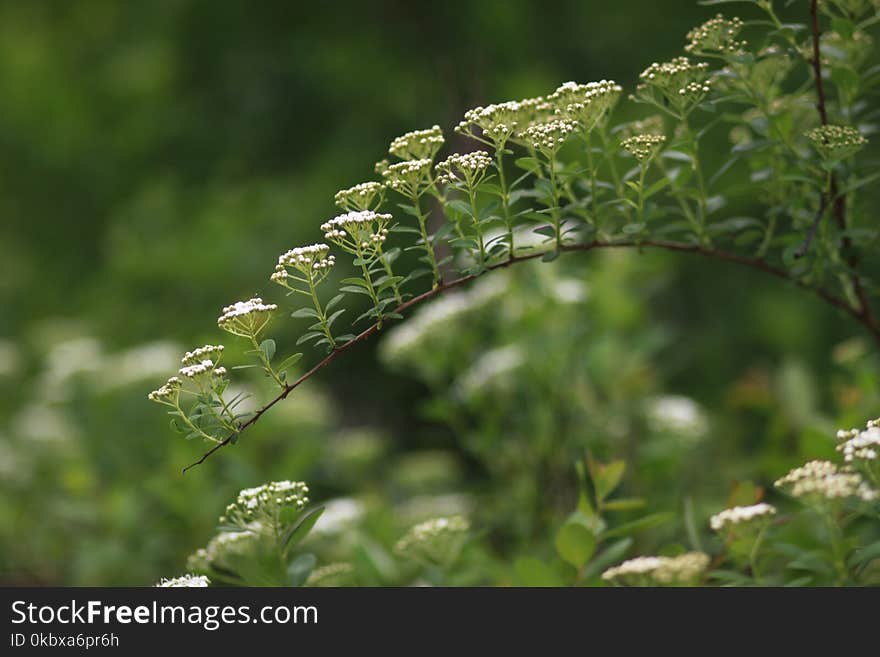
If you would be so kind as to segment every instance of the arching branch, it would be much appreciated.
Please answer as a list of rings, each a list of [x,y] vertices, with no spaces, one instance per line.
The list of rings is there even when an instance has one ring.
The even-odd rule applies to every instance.
[[[746,256],[700,245],[663,240],[625,241],[596,241],[580,244],[563,244],[560,249],[564,252],[586,252],[598,249],[629,248],[657,248],[676,252],[691,253],[735,263],[761,271],[777,278],[791,282],[804,289],[809,290],[831,305],[847,313],[866,328],[880,345],[880,328],[870,315],[866,315],[861,308],[854,307],[845,300],[824,288],[813,286],[793,277],[786,271],[760,258]],[[259,409],[233,433],[207,451],[196,461],[183,469],[184,473],[190,469],[203,463],[215,453],[230,443],[243,432],[258,421],[265,412],[284,399],[294,390],[357,344],[366,341],[380,330],[379,324],[373,324],[348,342],[336,348],[293,382],[286,384],[278,395]],[[468,275],[441,284],[400,304],[393,312],[401,314],[421,303],[454,288],[467,284],[479,276]],[[505,268],[515,264],[532,260],[544,255],[543,250],[513,257],[488,267],[489,271]]]

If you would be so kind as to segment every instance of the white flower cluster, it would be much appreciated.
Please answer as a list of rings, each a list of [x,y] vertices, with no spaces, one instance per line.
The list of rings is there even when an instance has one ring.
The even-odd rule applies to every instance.
[[[704,62],[695,63],[690,61],[687,57],[678,57],[668,62],[658,63],[653,63],[640,74],[640,82],[637,88],[637,93],[650,99],[655,103],[661,102],[652,96],[656,91],[667,103],[681,110],[699,102],[710,90],[708,75],[708,64]]]
[[[200,362],[180,368],[179,373],[182,376],[186,378],[193,379],[205,374],[210,374],[214,372],[214,362],[208,358]],[[225,369],[223,371],[225,374]]]
[[[604,80],[582,84],[571,82],[564,83],[552,94],[548,97],[548,101],[556,106],[556,114],[577,122],[587,131],[592,130],[615,106],[623,90],[621,86],[611,80]]]
[[[814,460],[792,470],[786,475],[775,482],[776,487],[785,490],[794,497],[803,498],[808,501],[829,500],[838,500],[854,497],[869,502],[878,499],[878,492],[869,486],[860,474],[847,467],[842,468],[831,462]]]
[[[307,280],[323,279],[335,263],[335,256],[329,254],[330,247],[325,244],[314,244],[306,246],[294,248],[279,256],[277,265],[269,280],[282,284],[289,278],[288,267],[297,270],[306,276]]]
[[[536,122],[541,122],[551,119],[555,107],[543,97],[536,97],[514,101],[510,101],[478,107],[467,111],[455,130],[463,134],[474,136],[473,127],[479,128],[484,139],[488,139],[498,148],[502,148],[507,141]]]
[[[744,25],[742,20],[736,17],[728,19],[721,14],[717,14],[716,17],[689,31],[685,37],[690,41],[685,47],[685,51],[697,54],[736,54],[742,52],[748,42],[736,39]]]
[[[261,298],[255,297],[245,301],[239,301],[229,306],[224,307],[221,315],[217,321],[219,327],[232,334],[244,337],[255,337],[266,325],[271,317],[271,313],[278,309],[276,304],[265,304]]]
[[[389,153],[398,157],[403,160],[409,160],[432,159],[443,145],[444,139],[441,129],[437,124],[428,129],[409,132],[393,140],[389,148]]]
[[[608,569],[601,574],[604,580],[627,585],[685,585],[694,582],[705,570],[709,566],[710,559],[707,554],[700,552],[689,552],[676,557],[652,556],[639,557],[625,561],[619,565]]]
[[[577,129],[577,124],[569,120],[559,119],[533,125],[525,129],[521,134],[522,138],[535,149],[549,155],[558,151],[566,140]]]
[[[664,132],[664,126],[663,117],[655,114],[640,120],[633,121],[623,125],[620,131],[620,135],[624,139],[634,136],[643,134],[662,135]]]
[[[178,395],[182,385],[181,381],[177,376],[172,376],[159,388],[149,393],[147,398],[151,401],[162,403],[170,403],[165,400],[174,398]]]
[[[351,252],[368,249],[379,251],[383,242],[387,239],[388,231],[387,227],[392,218],[391,214],[379,213],[369,210],[352,211],[336,217],[322,224],[321,229],[324,233],[325,238],[333,241]]]
[[[711,80],[705,80],[703,81],[693,81],[686,84],[683,88],[679,89],[679,95],[688,97],[689,98],[700,98],[704,94],[708,93],[711,89]]]
[[[368,181],[337,192],[335,196],[335,203],[340,207],[347,210],[365,210],[372,209],[377,199],[381,202],[381,195],[384,187],[381,183],[373,181]]]
[[[479,150],[463,154],[452,154],[445,160],[437,164],[436,169],[438,173],[438,181],[443,184],[448,184],[454,181],[463,180],[469,187],[473,187],[482,179],[487,169],[492,163],[492,159],[486,151]]]
[[[413,196],[419,194],[423,187],[429,180],[432,163],[431,159],[424,158],[404,161],[389,165],[380,172],[385,179],[387,184],[390,188],[403,194]]]
[[[312,571],[306,580],[305,586],[310,587],[327,587],[338,586],[346,581],[347,578],[354,573],[354,567],[348,563],[341,562],[328,564]]]
[[[852,155],[859,151],[868,141],[856,128],[848,126],[832,125],[824,125],[809,131],[805,134],[822,159],[832,161],[839,160]]]
[[[777,511],[775,507],[766,503],[760,503],[755,505],[745,506],[738,506],[726,509],[717,514],[713,515],[710,520],[710,525],[713,530],[720,531],[728,526],[735,525],[748,524],[758,520],[765,520],[775,515]]]
[[[181,363],[185,365],[191,365],[206,360],[218,361],[224,350],[224,345],[212,345],[208,344],[190,351],[187,351],[181,359]]]
[[[448,565],[457,557],[467,536],[470,526],[467,520],[461,516],[453,516],[436,518],[420,523],[411,528],[397,543],[395,547],[396,552],[417,560],[438,565]]]
[[[246,526],[253,521],[265,516],[272,517],[275,512],[285,507],[292,507],[296,509],[303,509],[308,503],[308,487],[305,483],[285,480],[268,483],[254,488],[243,489],[239,494],[235,502],[227,506],[224,516],[220,518],[221,523],[230,522],[240,526]]]
[[[663,135],[649,134],[641,134],[627,138],[621,142],[621,146],[641,163],[652,160],[665,142],[667,138]]]
[[[164,578],[157,584],[154,586],[159,587],[208,587],[211,581],[205,576],[200,576],[188,574],[180,577],[168,579]]]
[[[871,461],[876,460],[880,451],[880,420],[870,420],[864,430],[855,429],[838,431],[837,437],[841,442],[837,445],[837,450],[843,453],[845,462],[851,463],[856,460],[863,461]]]

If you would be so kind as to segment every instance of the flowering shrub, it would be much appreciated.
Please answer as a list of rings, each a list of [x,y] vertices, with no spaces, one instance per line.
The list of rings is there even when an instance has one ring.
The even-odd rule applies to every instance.
[[[793,283],[849,315],[880,344],[880,325],[874,313],[876,263],[868,257],[878,241],[870,219],[868,187],[876,178],[866,154],[873,118],[868,101],[877,71],[865,69],[866,30],[877,22],[875,2],[812,2],[807,25],[782,24],[770,0],[751,0],[767,19],[751,23],[719,15],[687,33],[686,54],[646,66],[630,95],[615,81],[563,84],[545,95],[470,109],[454,130],[480,148],[438,158],[447,141],[439,125],[393,139],[386,158],[376,164],[377,179],[339,190],[334,201],[345,212],[316,224],[327,241],[285,250],[268,278],[305,306],[265,302],[258,296],[223,308],[217,326],[247,343],[255,362],[237,367],[259,367],[278,391],[259,408],[242,408],[243,396],[229,395],[230,373],[218,364],[224,347],[210,344],[187,353],[177,374],[148,395],[150,400],[168,407],[175,431],[213,444],[197,464],[228,445],[314,374],[355,346],[391,326],[385,349],[391,359],[406,360],[409,348],[429,378],[431,344],[420,342],[422,325],[448,320],[471,302],[484,303],[495,271],[537,259],[549,263],[565,253],[627,248],[654,248],[727,260]],[[756,500],[720,512],[710,521],[729,549],[719,557],[739,570],[722,570],[700,550],[610,564],[629,549],[626,536],[663,516],[653,515],[610,530],[604,514],[642,504],[635,500],[608,500],[625,471],[621,460],[605,465],[590,460],[576,511],[555,537],[560,558],[578,571],[569,583],[690,584],[706,581],[790,583],[785,568],[770,572],[765,565],[779,555],[764,551],[778,517],[775,508]],[[305,499],[281,482],[243,495],[225,514],[225,529],[192,561],[191,570],[245,584],[356,581],[357,569],[342,562],[317,565],[305,554],[293,559],[288,535],[303,539],[320,512],[302,516]],[[791,559],[788,570],[810,571],[803,583],[869,581],[844,532],[850,516],[876,501],[876,426],[845,435],[841,448],[846,465],[812,461],[778,480],[777,487],[823,519],[832,548],[831,568],[803,568],[812,558],[779,546]],[[418,525],[397,542],[397,550],[437,582],[464,554],[469,523],[454,515]],[[481,355],[476,368],[456,383],[460,397],[478,396],[491,382],[521,367],[525,355],[512,345]],[[268,328],[282,313],[311,322],[296,342],[313,350],[279,358]],[[706,135],[725,129],[731,150],[721,166],[709,170],[703,159]],[[547,584],[558,575],[535,559],[517,564],[519,580]],[[743,194],[759,198],[764,212],[747,217],[728,214],[726,207]],[[336,261],[333,246],[348,255],[354,274],[326,293]],[[748,170],[752,183],[746,191],[726,186],[726,177],[736,170]],[[647,113],[620,123],[615,117],[626,102]],[[408,320],[403,315],[412,308],[443,294],[446,298]],[[290,373],[303,358],[310,367],[295,379]],[[560,445],[548,445],[535,459],[544,462]],[[343,315],[352,318],[348,329],[339,328]],[[408,253],[419,254],[413,268]]]

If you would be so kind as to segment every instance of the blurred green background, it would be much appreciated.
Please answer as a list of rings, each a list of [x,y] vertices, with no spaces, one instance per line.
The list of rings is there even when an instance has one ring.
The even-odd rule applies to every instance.
[[[145,394],[164,381],[185,349],[222,339],[214,321],[221,306],[254,293],[282,302],[267,280],[279,252],[319,239],[318,224],[335,214],[334,191],[369,178],[393,136],[440,123],[453,149],[459,141],[450,128],[474,105],[549,92],[562,81],[613,78],[630,89],[646,64],[680,54],[685,32],[714,13],[690,0],[538,3],[521,0],[427,3],[397,1],[316,3],[159,0],[147,3],[84,0],[77,2],[0,2],[0,497],[0,582],[7,584],[145,585],[182,571],[187,555],[210,538],[218,516],[240,488],[283,477],[310,482],[314,501],[336,500],[336,522],[322,520],[329,535],[357,516],[362,545],[392,544],[409,523],[440,513],[464,512],[488,535],[487,570],[497,566],[496,583],[510,580],[504,564],[517,555],[552,552],[550,531],[574,505],[574,461],[586,452],[629,459],[626,492],[647,497],[652,508],[678,510],[691,498],[701,518],[722,506],[735,481],[752,480],[764,486],[802,460],[832,455],[834,428],[861,424],[878,413],[877,354],[858,329],[819,301],[766,277],[727,265],[667,254],[608,253],[569,257],[496,275],[419,315],[421,351],[400,328],[356,350],[302,388],[234,447],[184,476],[179,471],[203,450],[173,433]],[[274,324],[279,349],[293,352],[297,326]],[[259,397],[260,381],[240,381]]]

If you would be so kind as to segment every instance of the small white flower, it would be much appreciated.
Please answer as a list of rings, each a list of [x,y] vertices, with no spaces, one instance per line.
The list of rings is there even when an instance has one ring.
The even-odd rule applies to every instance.
[[[535,149],[548,155],[556,153],[570,135],[576,131],[577,124],[571,120],[559,119],[533,125],[521,132],[520,137]]]
[[[335,201],[337,205],[347,210],[367,210],[372,209],[381,202],[382,194],[384,187],[380,182],[370,181],[355,185],[347,189],[338,191],[335,196]]]
[[[397,543],[394,549],[397,553],[420,561],[442,566],[446,566],[452,563],[461,551],[470,528],[468,521],[463,516],[453,516],[435,518],[421,523],[413,527]]]
[[[205,576],[200,576],[188,574],[180,577],[168,579],[163,578],[159,583],[154,586],[158,587],[208,587],[211,581]]]
[[[418,130],[407,133],[393,140],[389,148],[389,154],[395,155],[403,160],[411,160],[432,159],[444,142],[442,131],[438,124],[426,130]]]
[[[276,304],[265,304],[261,298],[255,297],[245,301],[239,301],[229,306],[224,307],[221,315],[217,321],[219,327],[235,335],[246,337],[255,337],[266,325],[271,317],[271,313],[278,309]]]
[[[272,516],[286,506],[299,510],[303,509],[308,503],[308,487],[305,483],[285,480],[272,482],[256,487],[241,490],[236,500],[227,506],[224,516],[220,518],[220,523],[230,523],[238,527],[246,527],[255,520],[259,520],[263,515]]]
[[[603,580],[629,585],[680,585],[692,583],[702,574],[709,565],[710,559],[707,554],[700,552],[691,552],[675,557],[651,556],[639,557],[628,560],[617,566],[607,569],[602,575]]]
[[[880,451],[880,427],[870,424],[864,431],[855,430],[838,432],[838,439],[844,441],[837,446],[837,450],[843,453],[845,462],[849,463],[856,461],[873,461],[877,459],[878,451]]]
[[[726,509],[719,513],[712,516],[710,520],[710,525],[713,530],[719,531],[728,526],[735,525],[748,524],[757,520],[764,520],[776,514],[776,508],[771,505],[764,503],[761,503],[749,506],[738,506]]]
[[[482,150],[461,154],[453,154],[436,166],[439,182],[446,184],[460,180],[464,181],[469,187],[474,187],[482,180],[488,167],[494,162],[487,152]]]
[[[775,482],[776,487],[784,490],[794,497],[803,498],[807,501],[826,500],[834,501],[853,497],[868,502],[878,499],[878,492],[867,483],[860,474],[848,467],[842,468],[831,462],[814,460],[792,470],[786,475]]]
[[[641,163],[651,160],[659,152],[666,140],[666,136],[653,134],[642,134],[629,137],[621,142],[621,146]]]

